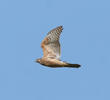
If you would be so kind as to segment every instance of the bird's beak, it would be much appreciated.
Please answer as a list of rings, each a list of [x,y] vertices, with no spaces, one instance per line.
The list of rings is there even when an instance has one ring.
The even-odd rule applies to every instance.
[[[35,61],[36,62],[38,62],[37,58]]]

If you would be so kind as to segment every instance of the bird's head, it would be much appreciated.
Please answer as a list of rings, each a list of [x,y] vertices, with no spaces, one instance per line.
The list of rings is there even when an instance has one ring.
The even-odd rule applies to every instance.
[[[36,60],[37,63],[41,63],[41,58],[40,58]]]

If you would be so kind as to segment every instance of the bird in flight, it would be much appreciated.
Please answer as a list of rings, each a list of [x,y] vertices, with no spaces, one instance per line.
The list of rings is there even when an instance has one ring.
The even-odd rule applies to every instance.
[[[41,44],[41,46],[43,50],[43,57],[36,60],[36,62],[40,63],[42,65],[54,68],[63,67],[78,68],[81,66],[78,64],[72,64],[65,62],[61,61],[60,58],[60,45],[59,41],[60,35],[63,29],[63,27],[61,26],[59,26],[53,29],[49,32],[48,33],[46,37],[44,39]]]

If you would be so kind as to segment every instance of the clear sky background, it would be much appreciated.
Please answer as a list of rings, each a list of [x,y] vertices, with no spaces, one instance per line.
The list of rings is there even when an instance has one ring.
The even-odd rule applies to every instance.
[[[110,100],[110,1],[108,0],[0,0],[0,61],[0,100]],[[77,63],[82,65],[82,67],[78,69],[64,68],[56,68],[54,69],[43,66],[35,62],[36,59],[42,57],[42,50],[40,47],[41,42],[49,31],[59,25],[63,25],[64,29],[60,38],[62,53],[61,57],[63,61],[67,61],[71,63]]]

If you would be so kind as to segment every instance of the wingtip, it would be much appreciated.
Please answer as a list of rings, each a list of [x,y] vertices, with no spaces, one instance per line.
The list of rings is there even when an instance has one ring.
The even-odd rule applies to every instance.
[[[63,25],[61,25],[56,28],[58,28],[62,30],[63,30]]]
[[[61,25],[57,27],[63,28],[63,25]]]

